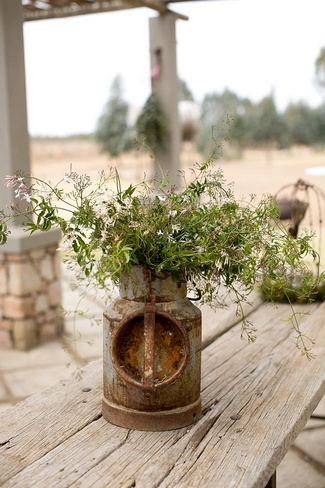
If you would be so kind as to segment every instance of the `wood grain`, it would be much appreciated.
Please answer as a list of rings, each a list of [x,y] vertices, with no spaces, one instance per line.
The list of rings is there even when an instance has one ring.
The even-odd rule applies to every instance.
[[[202,342],[204,348],[211,343],[235,325],[241,321],[241,318],[236,315],[236,305],[232,303],[228,307],[214,311],[207,305],[200,306],[202,314]],[[250,294],[249,301],[243,304],[243,311],[248,318],[263,302],[261,294],[255,291]]]
[[[0,484],[5,482],[11,476],[41,457],[100,416],[102,383],[102,360],[98,360],[87,367],[87,372],[80,383],[73,376],[44,392],[34,395],[26,400],[0,414]],[[90,388],[90,392],[82,392],[84,388]]]
[[[250,345],[240,340],[240,323],[203,350],[203,371],[202,386],[203,418],[192,427],[169,432],[142,432],[130,431],[113,426],[100,417],[101,380],[98,376],[99,363],[91,364],[83,381],[93,389],[87,395],[87,404],[81,404],[83,396],[82,387],[73,380],[32,398],[17,407],[16,420],[0,434],[1,442],[12,437],[2,448],[1,466],[5,468],[0,474],[8,487],[96,487],[179,488],[192,487],[263,488],[271,475],[318,403],[325,390],[325,373],[324,368],[325,350],[324,305],[315,305],[308,307],[312,315],[304,319],[304,327],[310,328],[317,342],[318,358],[310,363],[294,349],[290,328],[280,320],[288,314],[288,307],[280,305],[277,309],[260,307],[252,314],[252,319],[260,330],[257,342]],[[49,413],[37,429],[37,419],[45,415],[47,408]],[[9,421],[11,409],[2,415],[2,420]],[[21,417],[22,407],[27,418]]]

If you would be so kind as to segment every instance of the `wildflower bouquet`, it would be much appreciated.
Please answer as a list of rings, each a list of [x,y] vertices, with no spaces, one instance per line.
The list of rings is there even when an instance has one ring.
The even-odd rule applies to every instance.
[[[273,198],[267,197],[258,203],[252,195],[248,201],[236,201],[231,185],[227,184],[220,169],[215,171],[212,158],[201,165],[195,165],[190,182],[182,172],[183,186],[181,190],[169,187],[164,176],[148,181],[145,177],[141,183],[122,189],[118,172],[113,168],[101,173],[97,182],[92,184],[88,175],[79,175],[71,170],[55,185],[19,172],[13,176],[8,176],[6,186],[14,189],[17,199],[27,202],[28,208],[22,211],[17,204],[2,212],[0,226],[0,242],[5,243],[9,233],[7,223],[11,219],[18,216],[25,216],[23,227],[32,234],[35,230],[48,231],[53,225],[62,229],[63,239],[61,249],[69,266],[76,266],[78,280],[91,284],[97,289],[108,290],[112,282],[117,284],[122,273],[129,270],[132,265],[142,265],[157,273],[168,272],[178,281],[186,280],[189,288],[201,301],[215,307],[225,306],[229,299],[237,305],[238,315],[243,317],[242,333],[251,341],[255,340],[255,328],[244,315],[242,306],[257,283],[267,276],[274,281],[282,283],[293,269],[300,276],[309,272],[302,259],[307,255],[315,254],[310,245],[311,236],[306,233],[296,240],[292,239],[278,221],[278,211]],[[296,341],[303,354],[310,355],[307,339],[300,330],[296,316],[293,312],[293,326],[297,332]],[[310,291],[307,285],[298,291],[308,296]]]

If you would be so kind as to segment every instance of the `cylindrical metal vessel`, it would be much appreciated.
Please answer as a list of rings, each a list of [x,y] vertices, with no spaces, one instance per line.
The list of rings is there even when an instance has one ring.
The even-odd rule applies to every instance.
[[[104,311],[104,388],[102,412],[105,419],[116,425],[132,429],[153,431],[170,430],[186,426],[196,421],[201,415],[200,393],[201,361],[201,311],[186,298],[186,284],[175,282],[169,274],[157,275],[140,266],[134,266],[130,272],[122,276],[120,282],[120,297]]]

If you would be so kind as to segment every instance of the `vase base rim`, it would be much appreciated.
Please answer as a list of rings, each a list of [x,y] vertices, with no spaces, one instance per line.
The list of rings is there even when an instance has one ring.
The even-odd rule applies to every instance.
[[[194,423],[201,417],[201,402],[200,398],[195,402],[189,405],[164,411],[148,412],[141,411],[124,407],[119,405],[113,404],[103,397],[102,406],[102,411],[103,417],[111,423],[115,425],[129,429],[144,431],[164,431],[178,429]]]

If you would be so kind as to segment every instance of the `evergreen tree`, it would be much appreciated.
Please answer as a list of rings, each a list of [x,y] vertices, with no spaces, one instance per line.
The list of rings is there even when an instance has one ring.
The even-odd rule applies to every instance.
[[[122,81],[119,76],[114,79],[111,88],[111,95],[98,121],[95,136],[97,141],[101,147],[102,152],[108,152],[113,157],[118,155],[123,151],[130,148],[131,143],[127,124],[128,104],[122,99]]]
[[[290,143],[308,145],[313,144],[317,140],[318,124],[317,112],[304,103],[300,102],[288,106],[284,113],[284,121],[287,127]]]
[[[318,57],[315,62],[315,66],[316,78],[318,83],[320,87],[325,88],[325,47],[323,47],[320,52]]]
[[[142,140],[155,152],[158,148],[163,148],[167,142],[169,130],[168,129],[168,122],[163,112],[160,102],[155,94],[151,94],[147,100],[136,122],[136,129],[137,137]]]
[[[251,139],[253,144],[257,146],[267,147],[276,146],[281,148],[286,146],[286,133],[287,133],[285,124],[282,118],[278,112],[272,95],[270,95],[257,104],[250,115],[249,131],[251,132]]]
[[[315,110],[315,114],[317,122],[317,130],[316,134],[315,139],[318,144],[324,145],[325,143],[325,103],[316,108]]]
[[[179,100],[184,101],[194,101],[194,97],[185,80],[181,80],[181,79],[179,80],[180,86],[180,95]]]
[[[228,114],[235,116],[235,120],[242,117],[250,107],[251,103],[248,99],[241,99],[233,92],[226,88],[223,93],[219,94],[215,92],[206,95],[202,103],[201,112],[201,123],[198,140],[199,141],[198,146],[199,150],[206,154],[208,154],[211,145],[212,127],[216,127],[217,128],[222,126],[222,121],[226,119]],[[231,140],[233,140],[233,130],[236,130],[236,141],[239,146],[239,140],[243,139],[245,133],[243,128],[241,127],[244,120],[240,119],[240,121],[234,123],[231,133]]]

